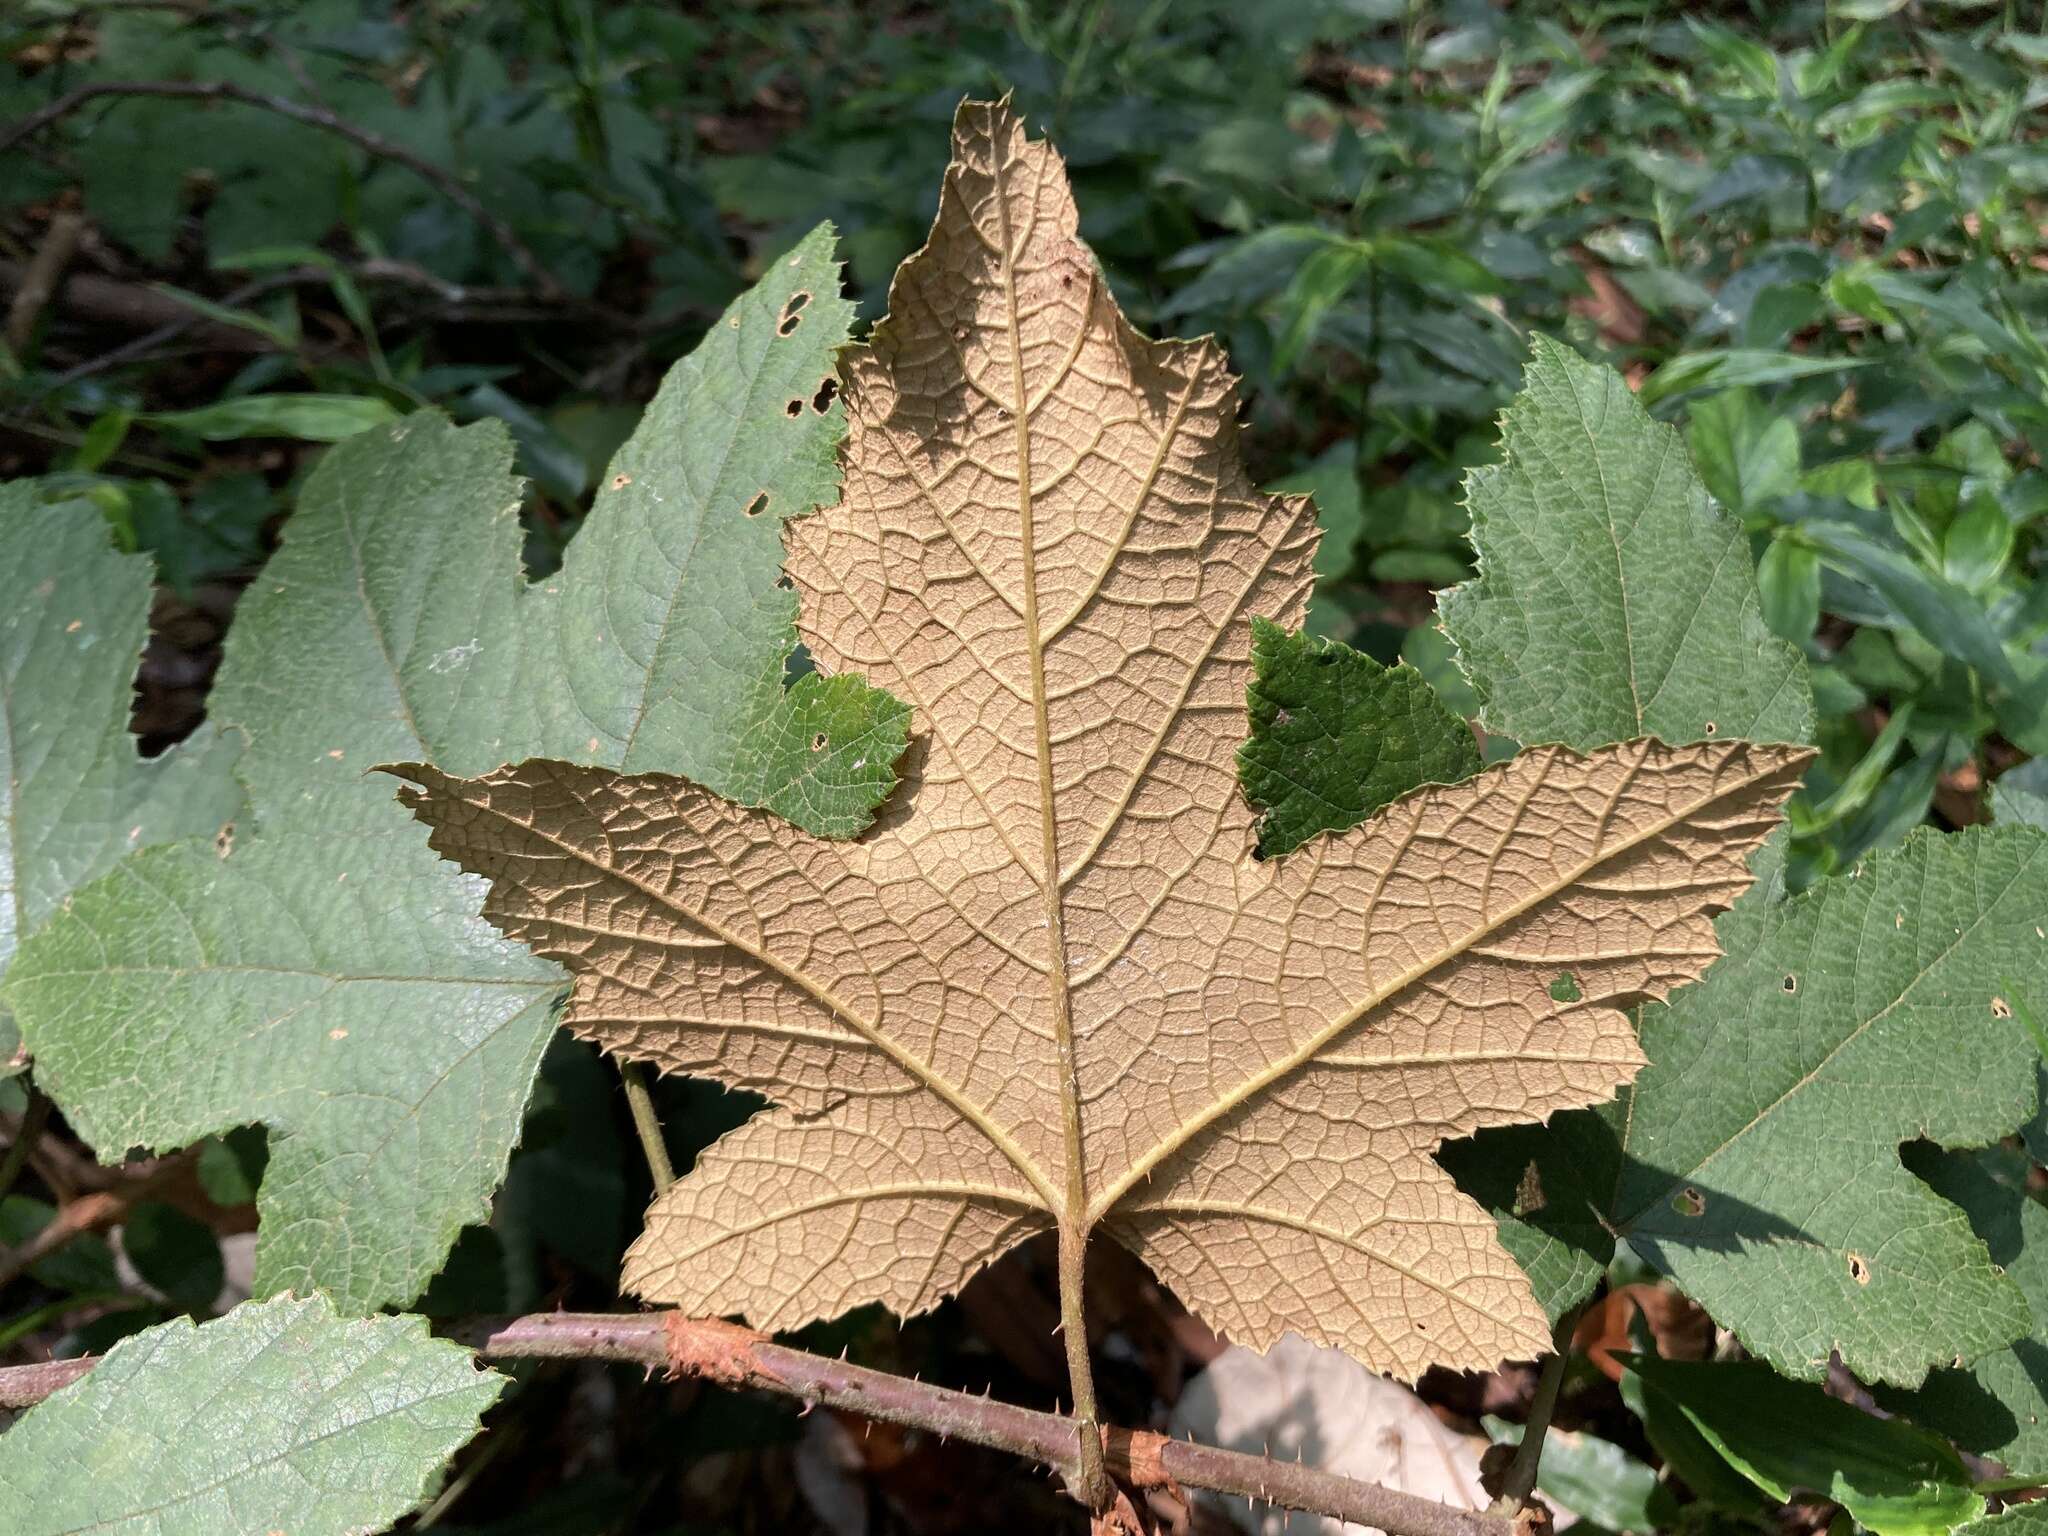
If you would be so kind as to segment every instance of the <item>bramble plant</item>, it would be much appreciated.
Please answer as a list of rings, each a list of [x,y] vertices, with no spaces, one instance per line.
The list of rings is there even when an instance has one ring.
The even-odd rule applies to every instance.
[[[0,24],[1,284],[0,565],[16,598],[0,629],[0,1347],[0,1532],[690,1531],[803,1520],[839,1528],[1208,1528],[1210,1492],[1410,1536],[1530,1536],[1545,1504],[1598,1530],[1995,1535],[2048,1523],[2048,1103],[2048,606],[2038,576],[2048,422],[2040,39],[2005,11],[1856,0],[1750,20],[1565,6],[702,6],[107,5],[32,0]],[[1494,1440],[1488,1468],[1423,1485],[1360,1454],[1402,1439],[1390,1402]]]

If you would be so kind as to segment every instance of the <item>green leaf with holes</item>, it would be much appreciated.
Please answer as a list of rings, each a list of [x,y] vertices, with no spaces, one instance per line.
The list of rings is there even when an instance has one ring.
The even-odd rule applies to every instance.
[[[147,631],[153,568],[148,556],[118,553],[110,544],[108,524],[92,502],[50,496],[33,480],[0,485],[0,569],[7,572],[16,598],[0,616],[0,873],[0,978],[9,970],[18,944],[58,911],[66,897],[136,849],[189,837],[211,837],[235,815],[243,796],[230,771],[240,740],[205,726],[189,740],[152,759],[143,759],[128,725],[134,676]],[[12,1068],[19,1039],[8,1011],[0,1006],[0,1073]]]
[[[1965,1214],[1901,1165],[1901,1144],[1922,1139],[1953,1147],[1981,1146],[2018,1129],[2035,1109],[2037,1051],[2012,999],[2048,998],[2048,833],[2020,828],[1915,833],[1901,846],[1786,901],[1742,901],[1717,924],[1725,956],[1704,979],[1638,1016],[1648,1065],[1615,1105],[1537,1127],[1488,1132],[1443,1154],[1464,1187],[1494,1209],[1509,1247],[1537,1278],[1547,1305],[1558,1311],[1589,1292],[1619,1237],[1787,1375],[1820,1378],[1833,1351],[1864,1381],[1917,1385],[1930,1367],[1994,1357],[2032,1326],[2027,1297]]]
[[[418,415],[338,445],[324,457],[232,626],[211,707],[249,738],[241,769],[253,813],[226,850],[185,844],[133,856],[84,889],[20,956],[4,990],[70,1123],[103,1156],[179,1145],[252,1121],[269,1126],[273,1156],[261,1188],[256,1291],[325,1288],[352,1311],[416,1297],[464,1224],[483,1220],[508,1156],[566,978],[479,919],[480,885],[436,857],[373,764],[422,758],[466,774],[532,755],[680,773],[825,836],[857,833],[893,784],[908,725],[905,707],[855,678],[808,675],[786,688],[796,596],[780,586],[781,524],[836,493],[841,411],[826,387],[850,322],[828,229],[819,229],[741,298],[672,375],[612,468],[559,573],[529,587],[519,569],[521,493],[505,428]]]

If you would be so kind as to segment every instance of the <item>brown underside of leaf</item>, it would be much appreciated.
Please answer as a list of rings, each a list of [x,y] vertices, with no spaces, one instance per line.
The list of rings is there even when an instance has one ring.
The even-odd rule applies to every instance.
[[[569,1026],[609,1048],[768,1094],[778,1105],[722,1140],[652,1208],[625,1282],[646,1298],[781,1329],[873,1300],[905,1313],[930,1307],[1017,1240],[1058,1225],[1106,1232],[1136,1250],[1208,1321],[1255,1348],[1295,1330],[1409,1378],[1434,1361],[1474,1368],[1548,1347],[1544,1320],[1482,1211],[1458,1193],[1429,1155],[1446,1138],[1607,1098],[1641,1063],[1622,1007],[1695,978],[1717,954],[1708,915],[1732,901],[1808,754],[1739,742],[1534,751],[1459,786],[1419,790],[1356,830],[1262,864],[1236,779],[1254,615],[1300,624],[1316,534],[1306,502],[1256,493],[1237,455],[1235,384],[1213,343],[1150,343],[1123,321],[1079,239],[1063,168],[1005,106],[965,105],[931,241],[897,273],[888,318],[844,367],[850,427],[843,503],[788,528],[805,641],[826,671],[858,671],[912,705],[919,741],[890,812],[857,844],[825,842],[679,781],[535,761],[466,782],[406,767],[439,850],[492,880],[487,917],[576,973]]]

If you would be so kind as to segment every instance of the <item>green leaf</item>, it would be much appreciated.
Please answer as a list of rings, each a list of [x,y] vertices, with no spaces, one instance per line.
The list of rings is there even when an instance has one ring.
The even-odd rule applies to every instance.
[[[1873,360],[1846,356],[1816,356],[1755,348],[1708,349],[1682,355],[1664,364],[1641,383],[1638,398],[1646,409],[1670,397],[1700,389],[1723,389],[1788,381],[1850,370],[1868,365]]]
[[[1802,656],[1767,629],[1742,527],[1714,507],[1673,427],[1651,421],[1616,372],[1584,361],[1558,343],[1538,337],[1522,390],[1503,416],[1500,464],[1471,472],[1467,484],[1479,577],[1442,595],[1439,613],[1480,696],[1485,727],[1529,744],[1559,741],[1582,749],[1646,734],[1681,744],[1716,735],[1766,741],[1805,741],[1812,731],[1812,704]]]
[[[2008,771],[1994,782],[1991,789],[1992,818],[2000,825],[2017,824],[2048,829],[2048,759],[2034,758]]]
[[[1907,1164],[1939,1194],[1962,1209],[1993,1259],[2020,1288],[2038,1325],[2008,1347],[1986,1355],[1967,1368],[1939,1367],[1916,1392],[1884,1392],[1882,1403],[2027,1477],[2048,1477],[2048,1343],[2039,1324],[2048,1317],[2048,1210],[2027,1191],[2029,1159],[1998,1148],[1966,1154],[1911,1148]]]
[[[1677,1513],[1676,1502],[1652,1468],[1615,1443],[1588,1433],[1551,1428],[1544,1438],[1537,1488],[1553,1506],[1608,1532],[1633,1532],[1645,1536],[1670,1528]],[[1524,1427],[1489,1417],[1482,1422],[1496,1444],[1520,1445]]]
[[[18,944],[51,916],[71,893],[135,849],[187,837],[211,836],[235,815],[243,799],[230,771],[239,742],[209,727],[155,759],[143,760],[128,726],[134,672],[144,643],[151,592],[151,563],[147,556],[117,553],[109,544],[107,524],[91,503],[75,499],[45,504],[35,482],[0,485],[0,569],[8,573],[15,598],[0,615],[0,953],[0,978],[7,974]],[[0,1007],[0,1071],[15,1054],[18,1040],[10,1014]]]
[[[1956,1527],[1951,1536],[2041,1536],[2048,1531],[2048,1501],[2034,1500],[2011,1506],[1997,1514]]]
[[[0,1527],[14,1536],[53,1536],[90,1530],[112,1536],[216,1536],[225,1532],[291,1531],[294,1536],[338,1536],[382,1530],[419,1505],[438,1483],[445,1461],[478,1431],[480,1414],[497,1398],[504,1379],[474,1366],[469,1350],[428,1337],[423,1319],[388,1317],[341,1322],[325,1299],[280,1297],[202,1325],[179,1319],[122,1340],[88,1375],[32,1409],[0,1439]]]
[[[277,394],[230,398],[202,408],[176,412],[141,414],[137,419],[167,430],[187,433],[209,442],[258,437],[292,438],[309,441],[336,442],[393,420],[397,413],[383,399],[364,396],[306,394]]]
[[[260,1190],[256,1291],[325,1286],[351,1311],[417,1297],[463,1225],[482,1221],[509,1155],[565,977],[479,920],[480,886],[434,855],[374,764],[424,758],[468,774],[532,755],[676,772],[829,836],[858,832],[893,783],[908,711],[855,677],[806,676],[785,691],[795,595],[780,588],[781,523],[835,492],[839,410],[813,408],[849,325],[828,229],[820,229],[739,302],[664,385],[554,577],[523,587],[511,441],[496,421],[459,429],[425,413],[335,447],[323,459],[231,629],[212,707],[250,737],[242,766],[256,821],[224,858],[196,846],[153,850],[80,892],[19,965],[6,990],[37,1052],[41,1078],[79,1133],[107,1157],[137,1145],[166,1149],[255,1120],[270,1125],[272,1158]]]
[[[1820,620],[1821,573],[1818,555],[1808,546],[1791,537],[1778,536],[1769,544],[1759,565],[1758,577],[1763,613],[1769,627],[1779,638],[1798,644],[1809,638]]]
[[[2010,690],[2020,687],[2019,676],[1982,604],[1945,578],[1922,568],[1906,555],[1881,544],[1850,525],[1817,520],[1800,523],[1801,534],[1815,545],[1825,561],[1872,588],[1908,625],[1942,652],[1977,669],[1986,679]]]
[[[1496,1215],[1511,1253],[1566,1288],[1539,1293],[1553,1310],[1578,1300],[1621,1238],[1787,1375],[1819,1378],[1834,1350],[1861,1379],[1915,1386],[1930,1367],[1994,1354],[2029,1329],[2028,1303],[1964,1216],[1900,1165],[1902,1141],[1977,1147],[2018,1129],[2035,1109],[2037,1051],[2008,997],[2048,998],[2048,834],[2017,827],[1914,834],[1901,846],[1787,900],[1744,899],[1718,922],[1725,957],[1704,980],[1641,1012],[1638,1025],[1649,1064],[1617,1104],[1538,1127],[1488,1133],[1445,1151],[1446,1164]],[[1517,1185],[1542,1190],[1542,1209],[1517,1215]]]
[[[1251,735],[1238,754],[1239,777],[1248,801],[1266,812],[1260,824],[1258,846],[1261,857],[1284,855],[1318,833],[1352,827],[1392,800],[1425,783],[1455,783],[1481,769],[1481,759],[1470,729],[1444,706],[1418,672],[1406,665],[1389,667],[1340,643],[1287,632],[1266,620],[1253,619],[1254,679],[1247,690]]]
[[[1313,564],[1319,589],[1350,574],[1355,561],[1358,543],[1366,525],[1363,500],[1357,477],[1356,442],[1349,439],[1330,448],[1310,464],[1264,488],[1272,494],[1309,494],[1315,502],[1321,534]],[[1327,634],[1341,621],[1341,612],[1321,592],[1311,597],[1311,611],[1306,627],[1310,633]]]
[[[1648,1354],[1616,1356],[1656,1394],[1673,1401],[1715,1449],[1756,1485],[1782,1503],[1797,1489],[1819,1493],[1842,1505],[1858,1523],[1882,1536],[1945,1536],[1952,1526],[1983,1514],[1984,1498],[1971,1489],[1969,1474],[1953,1448],[1897,1419],[1882,1419],[1826,1394],[1818,1385],[1786,1381],[1758,1362],[1667,1361]]]
[[[122,1226],[122,1248],[142,1279],[179,1309],[195,1313],[209,1310],[220,1294],[226,1276],[218,1238],[208,1226],[172,1206],[159,1202],[144,1202],[132,1211]]]
[[[1968,591],[1979,592],[1990,585],[2007,563],[2013,549],[2015,532],[2012,522],[1994,493],[1984,490],[1971,497],[1963,512],[1950,525],[1943,539],[1943,572],[1947,579]]]
[[[199,582],[260,564],[263,551],[262,530],[275,509],[273,494],[261,475],[248,473],[225,475],[195,487],[183,506],[173,494],[133,498],[131,511],[137,547],[155,557],[163,582],[188,600]]]
[[[1724,507],[1741,514],[1798,489],[1801,454],[1796,423],[1789,417],[1775,414],[1759,404],[1747,390],[1732,390],[1703,401],[1692,409],[1688,440],[1702,480]]]

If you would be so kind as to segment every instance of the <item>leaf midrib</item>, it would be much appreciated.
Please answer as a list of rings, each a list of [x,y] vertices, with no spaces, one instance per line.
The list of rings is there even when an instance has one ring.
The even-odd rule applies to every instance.
[[[1045,678],[1045,640],[1039,619],[1030,437],[1031,396],[1025,381],[1016,275],[1016,241],[1011,226],[1004,154],[992,154],[994,197],[1002,243],[1001,268],[1011,372],[1023,589],[1023,611],[1038,773],[1041,849],[1039,880],[1048,948],[1048,994],[1059,1060],[1059,1095],[1066,1163],[1064,1201],[1059,1207],[1063,1225],[1077,1225],[1085,1232],[1088,1206],[1082,1135],[1078,1065],[1071,1012],[1071,987],[1064,934],[1064,902],[1060,879],[1049,706]]]

